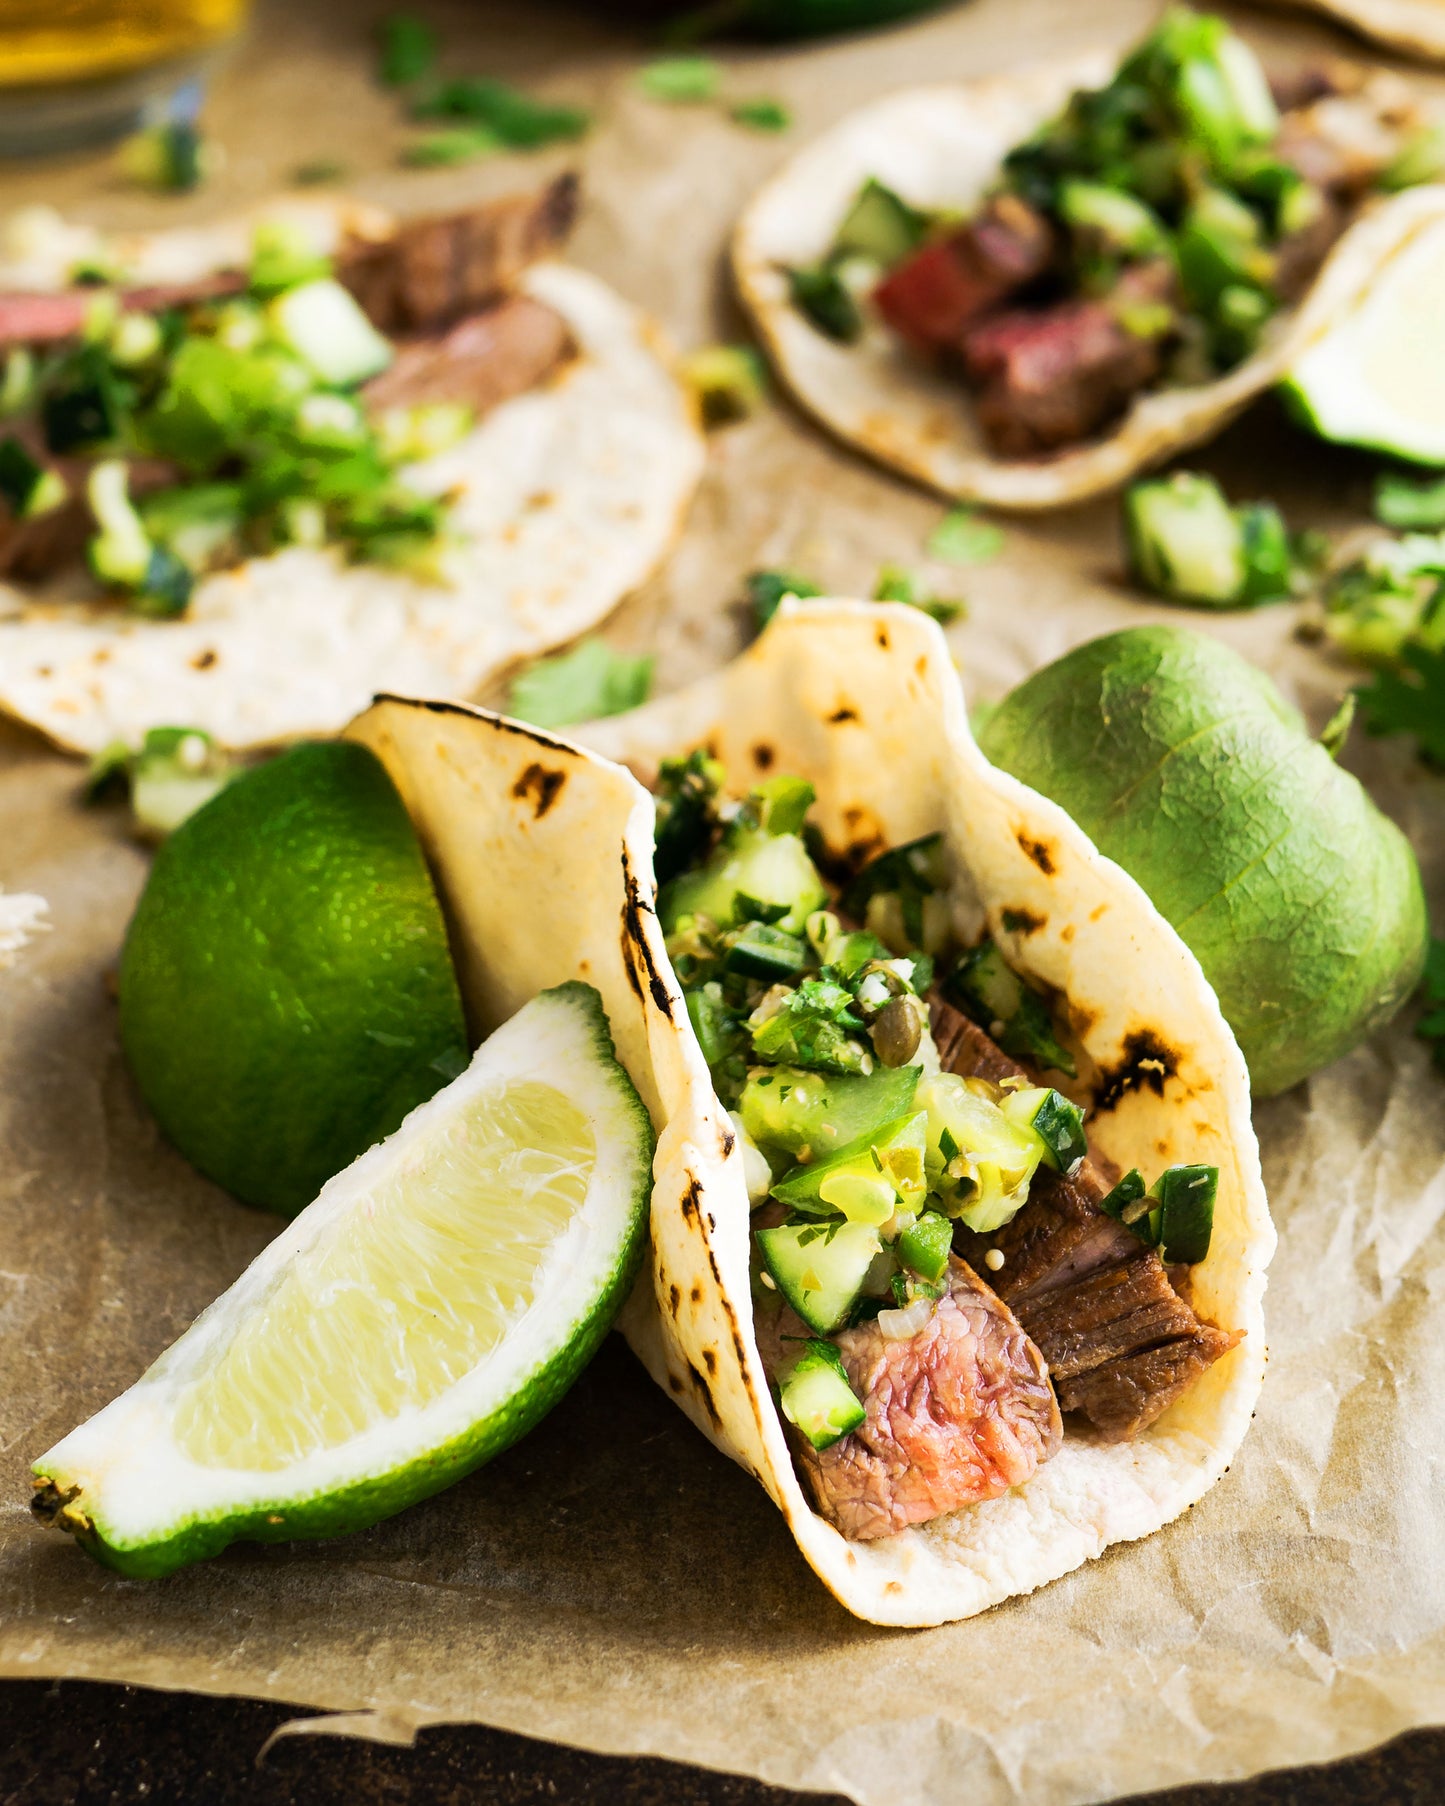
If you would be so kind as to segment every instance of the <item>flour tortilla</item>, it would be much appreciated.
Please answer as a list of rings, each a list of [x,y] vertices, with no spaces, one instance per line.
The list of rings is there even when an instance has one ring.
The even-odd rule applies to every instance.
[[[146,621],[113,604],[44,599],[0,583],[0,708],[37,727],[65,748],[90,755],[116,739],[135,745],[151,725],[198,726],[228,747],[243,749],[338,731],[381,688],[423,695],[470,696],[502,668],[571,639],[599,622],[657,566],[671,545],[701,473],[704,452],[692,405],[675,379],[652,324],[599,279],[561,263],[531,268],[518,285],[567,318],[581,353],[550,382],[491,411],[461,444],[413,469],[411,481],[426,491],[462,490],[452,517],[462,536],[446,588],[367,565],[348,565],[334,552],[294,547],[203,579],[186,616],[176,621]],[[133,282],[171,282],[244,261],[255,216],[206,230],[119,241],[111,248]],[[58,287],[79,241],[33,231],[13,235],[0,286]],[[332,249],[345,229],[381,237],[390,223],[374,210],[315,206],[277,209],[303,225],[321,250]]]
[[[1019,509],[1053,508],[1113,489],[1149,466],[1214,435],[1253,398],[1281,378],[1305,344],[1356,303],[1383,259],[1417,228],[1421,211],[1445,217],[1445,189],[1413,190],[1377,207],[1342,237],[1301,305],[1278,313],[1253,356],[1214,383],[1144,393],[1108,433],[1065,452],[1034,459],[1002,459],[987,451],[963,384],[932,369],[880,322],[870,322],[861,341],[844,346],[817,332],[790,302],[786,267],[808,264],[825,255],[860,185],[873,175],[917,207],[970,210],[996,181],[1004,155],[1061,111],[1073,91],[1106,83],[1117,66],[1117,55],[1096,53],[1062,64],[975,81],[899,92],[852,115],[787,163],[750,203],[735,232],[732,256],[738,289],[778,370],[801,404],[843,440],[945,496]]]
[[[1321,13],[1362,36],[1376,41],[1410,56],[1432,61],[1445,60],[1445,4],[1440,0],[1279,0],[1279,3]]]
[[[651,1061],[649,1102],[662,1111],[653,1211],[653,1284],[633,1294],[622,1327],[647,1368],[712,1442],[758,1477],[783,1512],[806,1559],[851,1612],[883,1625],[930,1625],[967,1616],[1065,1574],[1114,1543],[1148,1535],[1194,1503],[1225,1471],[1251,1422],[1266,1359],[1261,1297],[1275,1238],[1263,1190],[1244,1062],[1197,962],[1131,878],[1100,854],[1061,810],[986,762],[969,733],[960,683],[939,628],[913,609],[829,601],[787,605],[753,648],[727,670],[637,712],[584,729],[585,741],[652,781],[660,759],[705,742],[741,789],[763,771],[800,773],[818,788],[816,817],[832,849],[877,849],[943,830],[954,866],[953,913],[965,937],[989,928],[1014,966],[1064,995],[1087,1051],[1102,1068],[1120,1067],[1130,1036],[1145,1032],[1173,1053],[1162,1095],[1134,1088],[1089,1121],[1091,1141],[1124,1169],[1201,1161],[1221,1169],[1215,1231],[1208,1259],[1193,1270],[1193,1298],[1202,1316],[1245,1336],[1137,1441],[1109,1447],[1069,1430],[1060,1451],[1021,1488],[878,1542],[850,1543],[813,1511],[794,1469],[754,1341],[748,1269],[749,1207],[740,1152],[693,1035],[650,908],[636,897],[633,929]],[[559,961],[557,941],[600,924],[553,908],[547,886],[531,882],[513,935]],[[618,867],[580,818],[562,869]],[[484,846],[465,878],[485,893],[490,868]],[[604,950],[617,925],[610,907],[601,909]],[[1043,924],[1027,934],[1003,926],[1020,917]],[[643,868],[635,845],[627,855],[634,876]]]

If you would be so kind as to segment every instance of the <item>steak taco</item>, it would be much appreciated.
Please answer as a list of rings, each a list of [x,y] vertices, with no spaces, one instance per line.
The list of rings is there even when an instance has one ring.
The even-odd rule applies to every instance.
[[[605,616],[664,556],[702,469],[701,434],[649,323],[601,281],[557,260],[576,212],[576,180],[565,176],[544,189],[450,215],[402,221],[360,205],[287,202],[211,228],[107,240],[38,209],[9,222],[0,258],[0,707],[82,753],[177,722],[238,748],[338,730],[380,688],[468,696],[503,666],[573,637]]]
[[[1269,82],[1251,50],[1218,19],[1177,8],[1121,62],[1095,55],[1065,65],[898,93],[852,115],[784,166],[744,212],[732,248],[738,288],[779,370],[802,404],[842,438],[943,494],[1022,508],[1051,507],[1114,487],[1148,464],[1209,436],[1287,370],[1304,344],[1350,307],[1381,262],[1445,207],[1438,187],[1380,205],[1381,193],[1432,177],[1439,159],[1426,119],[1400,78],[1330,63]]]
[[[908,608],[790,602],[748,654],[714,678],[585,734],[592,746],[629,764],[658,794],[656,921],[637,892],[638,998],[647,1014],[663,1121],[654,1192],[652,1285],[635,1292],[622,1324],[648,1369],[705,1434],[767,1487],[816,1572],[852,1612],[883,1624],[924,1625],[963,1617],[1064,1574],[1114,1543],[1150,1534],[1198,1499],[1224,1472],[1249,1425],[1266,1359],[1261,1301],[1274,1238],[1260,1177],[1244,1063],[1196,961],[1138,887],[1055,806],[988,764],[970,737],[957,677],[937,627]]]

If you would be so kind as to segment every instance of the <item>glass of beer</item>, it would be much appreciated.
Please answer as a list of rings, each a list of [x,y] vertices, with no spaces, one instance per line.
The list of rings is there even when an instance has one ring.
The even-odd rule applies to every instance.
[[[0,0],[0,156],[32,155],[103,142],[132,130],[200,69],[241,24],[247,0]]]

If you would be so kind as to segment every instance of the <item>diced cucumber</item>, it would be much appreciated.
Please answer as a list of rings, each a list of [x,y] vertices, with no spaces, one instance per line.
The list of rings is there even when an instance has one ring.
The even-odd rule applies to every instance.
[[[138,512],[147,533],[154,541],[166,545],[193,570],[202,570],[220,553],[230,547],[243,522],[244,498],[241,485],[223,482],[183,486],[156,492],[140,501]]]
[[[751,1137],[762,1146],[783,1151],[808,1162],[825,1157],[911,1112],[920,1076],[916,1066],[893,1069],[876,1068],[872,1074],[827,1074],[787,1065],[751,1069],[738,1108]]]
[[[901,1261],[928,1282],[937,1282],[945,1273],[952,1244],[953,1225],[951,1220],[939,1212],[930,1210],[923,1213],[914,1225],[900,1236],[897,1243],[897,1252]]]
[[[789,1223],[755,1233],[764,1263],[783,1296],[807,1325],[820,1334],[829,1334],[845,1321],[858,1298],[873,1261],[883,1248],[876,1227],[835,1218]]]
[[[1056,1171],[1068,1175],[1075,1171],[1087,1154],[1087,1143],[1083,1127],[1083,1114],[1080,1108],[1055,1090],[1043,1087],[1031,1087],[1013,1091],[1004,1097],[1000,1109],[1010,1121],[1031,1131],[1041,1141],[1043,1161]]]
[[[843,220],[834,243],[834,257],[860,256],[871,259],[887,269],[898,263],[921,244],[927,230],[927,216],[908,205],[894,191],[871,177],[863,186]]]
[[[1212,313],[1222,291],[1236,283],[1257,288],[1267,286],[1273,272],[1273,259],[1261,242],[1261,224],[1250,208],[1223,189],[1204,189],[1190,205],[1175,236],[1175,249],[1182,284],[1190,301],[1207,313]]]
[[[1152,210],[1130,194],[1106,185],[1074,180],[1062,183],[1059,194],[1059,211],[1066,223],[1077,230],[1086,232],[1112,249],[1129,256],[1140,256],[1163,251],[1167,248],[1167,237],[1162,223]]]
[[[808,946],[802,938],[762,923],[753,922],[747,924],[726,954],[724,963],[729,972],[771,983],[796,977],[806,969]]]
[[[1027,1198],[1027,1188],[1044,1153],[1041,1141],[1033,1131],[1010,1120],[997,1105],[973,1089],[958,1074],[940,1073],[920,1085],[916,1101],[928,1114],[928,1177],[948,1214],[960,1216],[970,1227],[985,1233],[1009,1221]]]
[[[1205,1259],[1210,1246],[1219,1175],[1217,1167],[1198,1165],[1177,1165],[1166,1169],[1153,1187],[1158,1203],[1158,1240],[1162,1257],[1166,1262],[1194,1264]]]
[[[1029,988],[1007,963],[996,944],[990,938],[962,955],[944,984],[945,995],[988,1031],[1006,1053],[1074,1077],[1077,1069],[1072,1055],[1058,1042],[1045,1001]]]
[[[760,828],[732,828],[702,866],[675,879],[663,888],[658,905],[662,927],[670,934],[683,916],[702,915],[724,930],[737,925],[739,895],[767,904],[785,906],[775,926],[789,934],[801,934],[808,917],[827,902],[826,889],[800,837],[795,834],[771,834]]]
[[[1247,577],[1241,526],[1216,482],[1208,476],[1182,471],[1162,479],[1135,483],[1125,492],[1124,520],[1132,573],[1143,586],[1157,593],[1199,603],[1234,604],[1244,596]]]
[[[851,343],[859,338],[863,329],[863,317],[857,301],[836,270],[828,264],[792,268],[787,272],[792,303],[820,333],[840,343]]]
[[[1263,601],[1290,596],[1294,562],[1289,533],[1279,509],[1271,502],[1242,504],[1235,512],[1239,523],[1245,569],[1244,601]]]
[[[838,1349],[826,1340],[809,1340],[779,1384],[779,1404],[784,1416],[805,1435],[815,1449],[825,1449],[859,1426],[866,1419],[866,1410],[852,1389]]]
[[[124,460],[104,460],[93,467],[87,481],[87,500],[101,531],[89,542],[88,553],[92,570],[101,581],[134,589],[144,583],[154,547],[128,495],[128,471]]]
[[[392,345],[375,329],[351,293],[329,276],[284,291],[267,306],[268,320],[274,334],[328,385],[356,386],[386,368],[392,357]]]
[[[887,1222],[898,1206],[917,1208],[926,1193],[927,1114],[921,1111],[884,1125],[820,1160],[794,1168],[773,1186],[773,1196],[794,1209],[819,1216],[839,1211],[851,1220],[877,1225]]]
[[[47,469],[36,460],[17,438],[8,436],[0,440],[0,498],[16,518],[30,518],[58,505],[68,498],[68,488],[57,472]]]

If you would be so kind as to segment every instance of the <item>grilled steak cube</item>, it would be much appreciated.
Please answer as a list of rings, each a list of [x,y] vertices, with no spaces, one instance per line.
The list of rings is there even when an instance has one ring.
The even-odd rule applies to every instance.
[[[1048,221],[1016,196],[995,197],[976,220],[948,238],[925,245],[890,272],[874,291],[874,300],[887,323],[914,346],[925,351],[952,347],[969,323],[1042,275],[1052,263],[1055,251],[1054,231]]]
[[[479,416],[506,400],[535,388],[570,357],[575,349],[567,323],[553,310],[530,295],[513,295],[446,330],[401,342],[391,365],[363,388],[363,398],[372,409],[445,401],[469,404]]]

